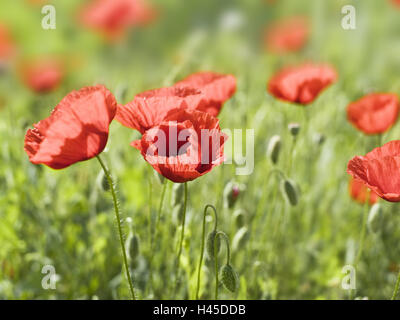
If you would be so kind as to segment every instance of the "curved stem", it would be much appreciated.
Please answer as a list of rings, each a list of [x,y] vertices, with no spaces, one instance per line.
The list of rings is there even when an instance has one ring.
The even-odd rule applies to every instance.
[[[214,226],[214,230],[216,230],[218,221],[216,208],[212,205],[208,203],[205,207],[203,215],[202,237],[200,258],[198,268],[197,284],[196,295],[196,300],[200,299],[199,298],[200,279],[201,277],[201,268],[203,260],[204,251],[205,235],[205,227],[207,208],[212,208],[214,212],[215,217]]]
[[[396,282],[395,287],[393,294],[391,298],[391,300],[395,300],[397,296],[399,290],[400,284],[400,271],[399,269],[398,277]]]
[[[230,250],[229,239],[227,235],[223,232],[219,231],[215,234],[214,239],[214,258],[215,264],[214,262],[215,272],[215,281],[216,279],[215,288],[215,300],[218,300],[218,286],[219,282],[218,277],[218,266],[217,247],[217,239],[220,235],[224,238],[227,248],[227,260],[226,264],[229,265],[230,263]]]
[[[113,181],[110,173],[99,155],[96,156],[103,170],[108,182],[110,187],[110,191],[113,199],[114,207],[117,223],[119,235],[119,238],[123,256],[123,262],[125,267],[126,275],[128,279],[129,286],[131,295],[133,300],[136,300],[134,289],[131,278],[128,264],[127,259],[126,251],[124,242],[123,237],[120,214],[118,203]]]
[[[184,237],[185,225],[186,216],[187,204],[187,182],[185,182],[184,185],[184,203],[183,214],[181,230],[181,235],[178,253],[177,258],[176,277],[177,278],[178,278],[179,272],[180,262],[180,258],[182,251]]]

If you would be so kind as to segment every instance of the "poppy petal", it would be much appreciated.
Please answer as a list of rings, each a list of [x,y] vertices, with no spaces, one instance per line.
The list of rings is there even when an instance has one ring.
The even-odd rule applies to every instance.
[[[64,168],[74,163],[92,158],[102,152],[107,142],[110,123],[114,117],[116,112],[116,102],[114,96],[103,86],[99,85],[92,87],[85,87],[78,91],[74,91],[69,94],[56,106],[51,115],[47,118],[34,125],[34,129],[28,129],[25,139],[25,149],[31,162],[35,164],[42,163],[52,168],[57,169]]]

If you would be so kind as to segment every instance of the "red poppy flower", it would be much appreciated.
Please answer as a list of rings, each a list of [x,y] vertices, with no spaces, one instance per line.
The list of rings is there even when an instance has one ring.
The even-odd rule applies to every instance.
[[[268,50],[275,53],[279,53],[294,52],[300,50],[305,44],[308,38],[309,34],[309,27],[308,22],[305,17],[291,17],[274,23],[267,28],[264,41]]]
[[[153,8],[149,6],[145,0],[93,0],[90,4],[84,7],[80,17],[83,24],[89,27],[97,30],[104,34],[109,40],[120,38],[128,28],[139,25],[142,25],[152,20],[155,16],[155,12]]]
[[[396,140],[387,143],[381,147],[376,148],[364,156],[357,156],[350,160],[348,164],[347,172],[356,179],[361,181],[369,188],[373,191],[380,197],[388,201],[395,202],[400,201],[400,140]]]
[[[373,204],[377,202],[379,199],[378,195],[374,192],[367,188],[363,182],[355,179],[351,178],[349,182],[349,191],[351,198],[360,203],[363,204],[368,200],[369,204]]]
[[[400,0],[391,0],[392,2],[395,6],[400,7]]]
[[[66,167],[79,161],[83,161],[94,157],[103,151],[107,142],[110,122],[113,120],[116,112],[116,101],[113,95],[102,85],[82,88],[78,91],[73,91],[61,100],[49,117],[33,125],[35,129],[28,129],[25,138],[25,149],[31,162],[35,164],[44,164],[54,169],[61,169]]]
[[[146,161],[149,162],[156,171],[165,177],[174,182],[180,183],[193,180],[205,174],[224,161],[223,145],[227,138],[225,134],[221,132],[218,119],[204,112],[182,109],[177,109],[161,123],[145,132],[140,140],[134,141],[131,145],[139,150]]]
[[[35,92],[40,93],[47,93],[52,91],[56,89],[60,84],[64,76],[64,71],[62,66],[60,62],[54,59],[50,58],[41,58],[33,61],[25,62],[21,65],[21,70],[20,70],[22,79],[29,88]]]
[[[396,122],[400,107],[397,95],[393,94],[382,94],[374,93],[363,97],[357,101],[350,104],[347,108],[347,118],[355,127],[367,134],[378,134],[386,131]]]
[[[331,84],[337,80],[337,72],[331,67],[327,65],[307,64],[296,67],[289,67],[282,70],[270,79],[268,86],[268,91],[277,98],[286,101],[306,105],[313,102],[318,97],[319,93]]]
[[[161,123],[171,111],[176,111],[175,109],[180,108],[195,109],[202,105],[205,101],[204,95],[197,89],[185,87],[168,87],[147,91],[139,94],[134,97],[133,101],[123,106],[119,105],[117,111],[116,120],[120,122],[123,125],[141,132],[142,134],[147,130]]]
[[[225,101],[229,99],[236,92],[236,80],[234,76],[229,74],[226,75],[213,72],[199,72],[189,76],[175,84],[175,86],[188,86],[202,91],[206,98],[206,102],[198,107],[197,110],[209,113],[214,116],[218,115]]]
[[[10,58],[14,52],[15,49],[13,41],[9,31],[5,25],[1,24],[0,25],[0,62],[2,62]]]

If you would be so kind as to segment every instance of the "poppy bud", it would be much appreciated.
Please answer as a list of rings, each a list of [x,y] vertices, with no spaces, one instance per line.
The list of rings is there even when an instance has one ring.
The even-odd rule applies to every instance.
[[[275,164],[277,163],[281,147],[281,139],[279,135],[274,135],[270,140],[268,145],[267,152],[268,157],[270,158],[273,164]]]
[[[245,212],[241,209],[239,209],[234,212],[234,220],[237,227],[238,228],[240,228],[244,226],[245,222]]]
[[[288,128],[290,132],[290,133],[293,137],[297,136],[300,130],[300,124],[296,123],[290,123],[288,126]]]
[[[214,244],[216,240],[216,246],[217,254],[219,253],[221,244],[220,238],[218,236],[215,240],[215,237],[218,231],[216,230],[214,230],[208,234],[206,242],[206,248],[207,254],[210,259],[213,259],[214,257]]]
[[[247,227],[243,227],[239,229],[235,235],[232,241],[232,247],[233,251],[237,251],[239,249],[243,248],[247,241],[249,237],[249,232]]]
[[[182,202],[184,193],[184,184],[182,183],[175,183],[173,184],[172,193],[172,197],[171,202],[172,206],[174,206]]]
[[[234,182],[228,182],[225,187],[224,191],[224,195],[225,207],[230,208],[232,208],[235,204],[241,192],[245,191],[245,186],[243,185],[238,184]]]
[[[371,208],[369,212],[367,223],[368,227],[371,232],[376,233],[379,229],[379,224],[382,211],[381,207],[379,203],[375,203]]]
[[[131,261],[135,261],[138,257],[140,252],[139,248],[139,239],[137,235],[132,233],[130,233],[126,241],[126,248],[127,254],[128,256]]]
[[[99,176],[98,174],[97,182],[99,186],[100,189],[106,192],[110,190],[110,186],[107,177],[105,176],[103,171],[100,171]]]
[[[294,181],[286,179],[281,181],[281,190],[284,196],[291,206],[296,206],[298,202],[298,194],[296,186],[294,182]]]
[[[227,264],[222,267],[221,272],[221,281],[227,290],[234,292],[238,289],[239,283],[239,278],[237,273],[231,265]]]
[[[321,145],[325,142],[325,136],[323,134],[317,133],[316,133],[314,137],[314,140],[316,144],[320,146]]]

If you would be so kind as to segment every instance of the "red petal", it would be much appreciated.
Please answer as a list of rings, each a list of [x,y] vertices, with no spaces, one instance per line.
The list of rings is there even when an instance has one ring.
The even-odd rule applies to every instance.
[[[52,168],[57,169],[64,168],[76,162],[86,160],[94,157],[103,151],[108,139],[109,125],[116,113],[116,101],[112,94],[102,85],[91,87],[85,87],[78,91],[74,91],[69,94],[56,106],[51,115],[47,118],[34,125],[34,129],[28,129],[25,139],[25,149],[31,162],[35,164],[43,163]]]
[[[147,91],[136,95],[133,101],[123,106],[118,106],[116,118],[123,125],[139,131],[143,134],[147,130],[161,123],[168,115],[171,111],[180,108],[197,109],[204,101],[204,97],[200,91],[192,88],[172,87],[168,87]]]
[[[271,78],[268,84],[268,91],[277,98],[286,101],[305,105],[312,102],[317,98],[321,91],[331,84],[336,81],[337,77],[336,71],[332,67],[325,65],[308,64],[298,67],[292,67],[284,69]]]
[[[195,88],[202,91],[206,98],[206,103],[196,108],[199,111],[206,112],[214,116],[218,115],[225,101],[232,97],[236,90],[236,78],[232,75],[225,75],[213,72],[199,72],[189,76],[183,80],[176,83],[175,86],[186,86]]]
[[[396,122],[400,107],[397,95],[393,94],[382,94],[374,93],[366,96],[357,101],[350,104],[347,109],[347,116],[349,121],[360,130],[367,134],[378,134],[386,131]]]

